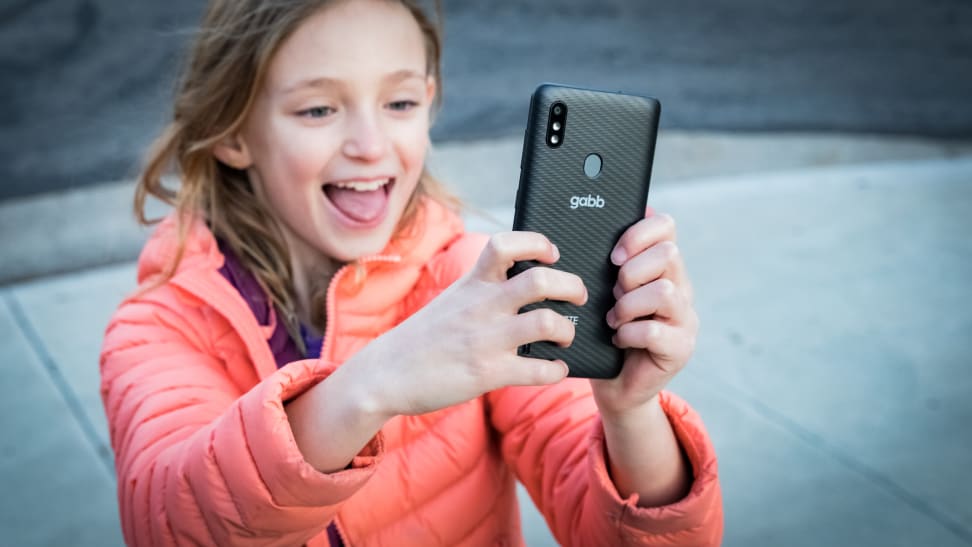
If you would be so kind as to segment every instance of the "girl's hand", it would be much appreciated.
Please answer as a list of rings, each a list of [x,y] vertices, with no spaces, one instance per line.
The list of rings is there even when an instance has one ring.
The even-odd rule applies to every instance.
[[[563,362],[521,357],[516,354],[517,346],[548,339],[567,347],[574,338],[574,326],[569,320],[551,310],[541,309],[518,315],[520,307],[546,299],[562,300],[581,305],[587,301],[587,292],[579,276],[545,267],[534,267],[507,280],[507,271],[516,261],[536,260],[549,265],[560,258],[556,247],[541,234],[526,232],[508,232],[492,236],[473,270],[408,319],[367,346],[347,363],[358,369],[358,381],[374,386],[370,389],[373,405],[387,415],[425,413],[472,399],[490,390],[509,385],[538,385],[556,383],[566,376],[567,368]]]
[[[669,215],[661,214],[643,219],[624,232],[612,254],[612,261],[621,267],[614,293],[618,303],[607,313],[606,321],[616,332],[613,341],[618,348],[626,348],[623,370],[616,379],[591,381],[595,399],[603,417],[617,420],[628,414],[635,414],[652,400],[685,365],[693,353],[700,320],[692,306],[692,291],[682,258],[675,243],[676,235],[674,219]]]

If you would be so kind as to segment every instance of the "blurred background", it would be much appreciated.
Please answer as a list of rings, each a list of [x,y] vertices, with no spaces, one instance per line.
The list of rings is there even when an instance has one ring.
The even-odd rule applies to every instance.
[[[432,168],[467,201],[470,228],[487,231],[509,229],[529,94],[542,81],[653,95],[664,105],[649,203],[675,216],[703,325],[695,358],[672,386],[702,413],[719,452],[728,545],[972,545],[972,223],[972,4],[964,0],[731,2],[445,0],[444,106],[433,131]],[[130,203],[140,158],[167,118],[179,63],[204,1],[4,0],[0,2],[0,293],[0,490],[0,543],[15,545],[120,545],[111,447],[98,393],[97,359],[103,327],[120,299],[134,287],[134,261],[147,232],[134,224]],[[524,528],[529,545],[554,545],[541,518],[524,496]]]

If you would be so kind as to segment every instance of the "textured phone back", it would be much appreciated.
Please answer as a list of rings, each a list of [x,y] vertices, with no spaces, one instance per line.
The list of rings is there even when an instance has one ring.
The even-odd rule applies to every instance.
[[[513,230],[541,232],[559,247],[561,259],[551,267],[580,275],[588,289],[590,299],[584,306],[548,301],[525,307],[523,311],[545,306],[575,320],[576,336],[570,348],[561,348],[551,342],[538,342],[519,348],[520,355],[549,359],[564,359],[574,377],[607,378],[616,376],[620,371],[624,354],[610,343],[613,332],[605,322],[605,315],[615,302],[612,290],[616,282],[618,268],[610,262],[610,253],[623,232],[634,223],[644,218],[660,110],[658,100],[644,97],[558,86],[541,85],[533,95],[524,146]],[[563,142],[558,148],[552,148],[546,143],[549,112],[554,102],[563,102],[567,108]],[[585,172],[584,165],[589,154],[596,154],[603,160],[600,174],[591,180]],[[511,276],[539,263],[521,261],[510,270]]]

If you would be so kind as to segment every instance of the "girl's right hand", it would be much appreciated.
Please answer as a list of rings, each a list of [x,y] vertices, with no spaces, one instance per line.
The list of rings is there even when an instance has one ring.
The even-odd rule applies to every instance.
[[[472,270],[408,319],[372,342],[347,362],[355,371],[354,378],[370,387],[359,392],[371,394],[373,404],[389,417],[400,414],[413,415],[429,412],[469,400],[497,388],[510,385],[542,385],[558,382],[567,375],[565,362],[521,357],[516,354],[519,345],[546,340],[568,347],[574,338],[574,326],[567,318],[549,309],[539,309],[519,314],[519,309],[528,304],[550,299],[583,305],[589,296],[579,276],[545,267],[535,267],[508,279],[507,272],[516,261],[533,260],[550,265],[559,259],[558,250],[546,237],[533,232],[505,232],[492,237]]]

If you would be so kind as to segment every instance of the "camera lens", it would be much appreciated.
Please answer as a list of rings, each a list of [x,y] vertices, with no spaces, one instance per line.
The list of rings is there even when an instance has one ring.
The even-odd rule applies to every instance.
[[[552,125],[552,127],[554,131],[559,131],[561,128],[561,126],[560,122],[554,122]]]
[[[554,114],[559,116],[560,115],[562,114],[563,110],[562,106],[558,105],[556,105],[553,110]]]

